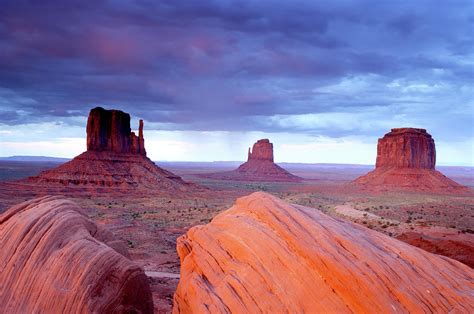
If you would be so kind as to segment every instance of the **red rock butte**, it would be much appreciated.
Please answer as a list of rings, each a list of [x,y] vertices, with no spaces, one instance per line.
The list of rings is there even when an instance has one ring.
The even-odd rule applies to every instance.
[[[297,176],[296,176],[274,163],[273,148],[273,144],[267,139],[261,139],[256,142],[251,149],[248,150],[248,160],[233,171],[222,172],[209,174],[203,174],[202,176],[214,179],[225,180],[248,181],[275,182],[299,182],[303,179]]]
[[[181,276],[174,298],[173,313],[431,313],[472,313],[474,309],[474,271],[466,265],[446,257],[432,254],[370,229],[341,219],[332,218],[315,209],[289,204],[269,194],[258,192],[237,200],[234,206],[216,216],[208,225],[192,227],[186,235],[178,238],[177,247],[181,263]]]
[[[367,174],[358,178],[353,182],[358,186],[368,190],[381,191],[400,190],[437,192],[458,192],[467,191],[467,188],[459,184],[448,178],[435,169],[436,159],[436,152],[434,139],[425,129],[411,128],[394,128],[382,138],[378,139],[376,164],[376,168]]]
[[[52,193],[58,189],[63,193],[82,191],[104,191],[111,192],[119,190],[133,191],[144,191],[151,193],[175,192],[180,191],[187,192],[201,189],[198,185],[186,182],[176,175],[159,167],[146,156],[145,143],[143,131],[144,124],[140,119],[138,136],[130,129],[130,114],[117,110],[108,110],[98,107],[91,110],[87,122],[87,151],[54,169],[44,171],[37,176],[28,178],[24,182],[46,188],[48,193]]]
[[[143,129],[143,119],[139,123],[139,133],[138,138],[130,128],[130,114],[117,110],[106,110],[100,107],[96,107],[90,111],[87,124],[87,151],[109,151],[117,153],[127,153],[138,154],[146,156],[146,152],[144,144]]]
[[[113,235],[87,218],[73,202],[57,197],[49,196],[31,200],[12,207],[0,215],[0,313],[153,313],[153,302],[150,287],[143,269],[129,259],[125,244],[117,241]]]

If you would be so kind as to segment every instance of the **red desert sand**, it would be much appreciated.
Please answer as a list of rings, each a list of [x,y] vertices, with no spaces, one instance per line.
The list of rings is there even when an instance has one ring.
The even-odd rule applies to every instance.
[[[0,312],[5,313],[121,313],[125,312],[146,313],[153,313],[153,303],[148,280],[143,270],[129,259],[126,248],[109,233],[99,227],[85,216],[73,202],[56,197],[43,197],[22,203],[10,208],[0,216]]]
[[[329,217],[317,210],[297,205],[292,205],[263,192],[256,192],[249,196],[238,199],[233,207],[215,217],[208,225],[192,227],[186,235],[178,238],[177,247],[181,262],[181,277],[174,299],[173,313],[254,313],[258,312],[275,313],[289,312],[293,313],[312,312],[335,313],[351,313],[446,312],[474,313],[474,271],[467,266],[454,260],[433,254],[353,223]]]
[[[411,191],[446,192],[459,192],[466,191],[466,188],[443,175],[439,171],[435,170],[436,156],[435,144],[433,138],[424,129],[410,128],[395,128],[378,140],[377,150],[376,169],[361,177],[357,178],[353,183],[367,190],[384,191],[398,190],[402,189]]]
[[[248,156],[248,161],[244,163],[234,170],[225,172],[206,174],[202,174],[201,176],[213,179],[224,180],[247,181],[278,182],[299,182],[303,179],[294,175],[274,163],[273,148],[273,144],[267,139],[261,139],[254,144],[251,151],[249,147]]]

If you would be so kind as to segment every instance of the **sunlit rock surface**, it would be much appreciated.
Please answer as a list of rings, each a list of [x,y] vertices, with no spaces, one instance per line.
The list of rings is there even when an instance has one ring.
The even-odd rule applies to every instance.
[[[10,208],[0,216],[0,313],[153,313],[153,303],[148,280],[143,270],[127,258],[128,254],[125,245],[118,241],[109,233],[99,227],[85,216],[73,202],[57,197],[44,197],[22,203]]]
[[[192,227],[186,235],[178,239],[177,248],[181,261],[181,277],[174,299],[174,313],[304,313],[345,313],[356,312],[363,313],[450,312],[469,313],[474,311],[474,271],[466,265],[442,256],[435,255],[356,224],[327,216],[315,209],[289,204],[269,194],[258,192],[237,200],[234,206],[217,216],[208,225]]]

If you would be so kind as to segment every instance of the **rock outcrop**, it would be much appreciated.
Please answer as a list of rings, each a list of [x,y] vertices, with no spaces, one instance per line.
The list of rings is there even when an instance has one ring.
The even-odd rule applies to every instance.
[[[208,225],[192,227],[186,235],[178,238],[177,247],[181,262],[181,277],[174,299],[173,313],[255,313],[259,312],[270,313],[348,313],[451,312],[468,313],[474,311],[474,270],[463,264],[443,256],[435,255],[354,223],[329,217],[315,209],[289,204],[269,194],[258,192],[239,199],[233,207],[215,217]]]
[[[128,153],[146,155],[144,144],[143,131],[143,119],[139,123],[139,136],[137,137],[134,132],[131,132],[130,125],[130,115],[120,110],[106,110],[100,107],[96,107],[90,111],[87,123],[87,151],[108,151],[118,153]]]
[[[435,170],[436,156],[435,144],[433,138],[424,129],[408,128],[395,128],[378,140],[376,166],[375,170],[357,179],[353,182],[358,186],[368,190],[383,191],[396,190],[400,189],[414,191],[443,192],[459,192],[466,191],[467,189]]]
[[[176,175],[155,165],[146,155],[143,132],[143,121],[140,120],[138,137],[130,128],[130,114],[117,110],[108,110],[98,107],[90,111],[87,126],[87,151],[81,154],[70,161],[56,168],[42,172],[37,176],[26,179],[26,183],[39,185],[47,189],[47,193],[54,193],[54,188],[61,189],[61,193],[81,190],[98,191],[111,188],[128,191],[145,189],[149,192],[157,193],[183,191],[187,192],[200,189],[197,185],[186,182]]]
[[[430,169],[435,169],[436,156],[435,143],[431,135],[427,133],[425,129],[407,128],[394,128],[382,138],[378,140],[376,166],[378,168],[390,167],[405,168]]]
[[[262,140],[258,140],[253,146],[251,151],[249,147],[248,156],[248,161],[265,161],[274,162],[273,153],[273,144],[267,139],[260,139]]]
[[[254,144],[251,151],[249,147],[248,156],[248,160],[236,169],[231,171],[207,174],[200,175],[207,178],[222,180],[249,181],[274,182],[299,182],[303,179],[297,176],[296,176],[274,163],[273,150],[273,144],[267,139],[261,139]]]
[[[0,216],[0,312],[5,313],[153,313],[153,303],[148,280],[143,270],[127,258],[127,251],[124,245],[114,239],[110,233],[100,228],[85,216],[73,202],[57,197],[44,197],[22,203],[9,209]]]

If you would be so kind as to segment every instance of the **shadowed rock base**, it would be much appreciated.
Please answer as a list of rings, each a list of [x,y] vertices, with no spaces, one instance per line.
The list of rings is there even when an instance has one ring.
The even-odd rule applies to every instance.
[[[100,228],[82,214],[74,203],[57,197],[43,197],[19,204],[9,209],[0,216],[0,313],[153,313],[153,303],[148,280],[142,269],[127,258],[128,254],[125,245],[115,239],[111,234]]]
[[[461,185],[450,179],[437,170],[431,169],[399,168],[378,168],[365,175],[356,179],[354,183],[363,189],[382,192],[385,191],[404,190],[411,191],[418,191],[440,193],[459,193],[468,192],[468,188]]]
[[[198,189],[197,185],[186,182],[176,175],[155,165],[148,157],[140,155],[120,153],[87,151],[76,157],[72,160],[56,168],[42,172],[41,174],[35,177],[28,178],[26,181],[29,183],[43,184],[50,187],[55,186],[83,187],[92,189],[100,187],[120,188],[129,190],[138,189],[173,191],[189,191]]]
[[[177,248],[181,262],[181,277],[174,299],[173,313],[258,313],[341,313],[462,312],[474,312],[474,271],[466,265],[442,256],[432,254],[377,232],[347,221],[332,218],[314,209],[287,203],[269,194],[259,192],[239,199],[233,207],[215,217],[208,225],[191,228],[186,235],[178,239]]]

